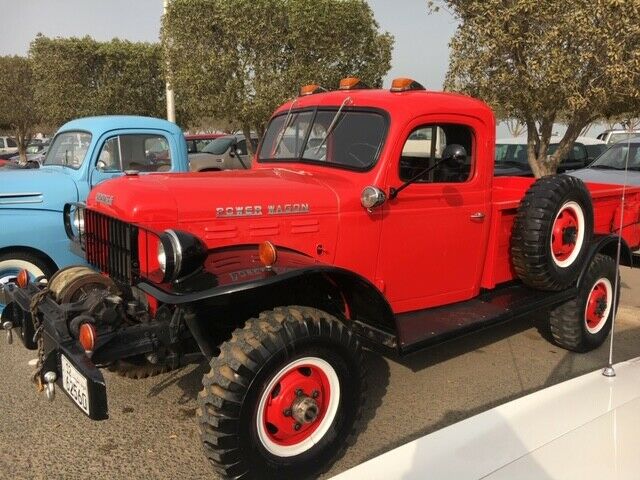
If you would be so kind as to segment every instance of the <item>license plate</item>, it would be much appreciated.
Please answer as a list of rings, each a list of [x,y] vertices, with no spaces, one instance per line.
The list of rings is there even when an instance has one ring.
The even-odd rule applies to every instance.
[[[89,416],[89,398],[87,380],[71,363],[64,355],[61,355],[62,378],[63,388],[74,402]]]

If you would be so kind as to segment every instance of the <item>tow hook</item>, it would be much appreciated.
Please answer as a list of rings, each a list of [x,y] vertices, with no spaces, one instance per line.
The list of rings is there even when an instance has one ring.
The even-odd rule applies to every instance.
[[[55,372],[51,371],[47,371],[44,375],[44,380],[46,384],[45,389],[46,398],[51,402],[55,399],[55,383],[57,376]]]
[[[7,342],[9,345],[13,343],[13,332],[12,334],[13,323],[10,321],[4,321],[2,325],[3,328],[6,332],[7,338]]]

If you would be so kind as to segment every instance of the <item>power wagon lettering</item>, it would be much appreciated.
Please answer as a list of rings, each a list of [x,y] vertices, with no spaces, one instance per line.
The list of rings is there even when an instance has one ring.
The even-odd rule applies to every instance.
[[[257,216],[263,216],[265,211],[261,205],[250,206],[222,207],[216,207],[216,217],[234,217]],[[273,205],[268,205],[266,211],[268,215],[301,214],[305,214],[310,212],[309,204],[305,203],[293,203],[295,204]]]

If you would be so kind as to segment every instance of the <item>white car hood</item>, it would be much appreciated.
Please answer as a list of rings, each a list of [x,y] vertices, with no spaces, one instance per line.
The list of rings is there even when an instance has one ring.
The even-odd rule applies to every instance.
[[[617,377],[605,378],[599,370],[515,400],[420,438],[332,478],[336,480],[424,480],[472,480],[485,479],[498,480],[601,479],[634,480],[639,478],[640,462],[640,358],[615,365]]]

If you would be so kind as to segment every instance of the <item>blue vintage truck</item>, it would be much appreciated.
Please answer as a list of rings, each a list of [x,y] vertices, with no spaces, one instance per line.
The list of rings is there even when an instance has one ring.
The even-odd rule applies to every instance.
[[[180,128],[171,122],[155,118],[131,116],[103,116],[77,119],[64,124],[56,134],[41,168],[25,170],[0,170],[0,313],[6,304],[1,286],[23,269],[27,269],[34,278],[43,275],[48,277],[57,270],[71,264],[81,264],[85,261],[71,252],[62,219],[63,208],[66,203],[84,201],[92,187],[101,182],[130,170],[141,172],[183,172],[189,170],[186,141]]]

